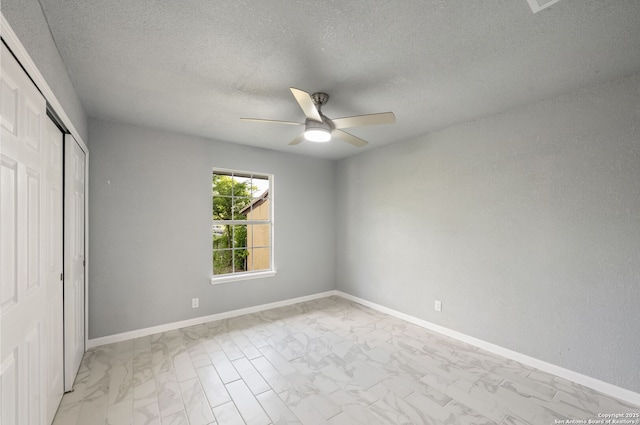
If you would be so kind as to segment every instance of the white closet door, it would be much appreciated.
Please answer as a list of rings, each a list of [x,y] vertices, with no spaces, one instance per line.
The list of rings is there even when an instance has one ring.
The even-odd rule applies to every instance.
[[[49,118],[47,122],[47,160],[46,179],[47,183],[46,196],[48,215],[47,236],[48,242],[45,248],[47,299],[46,321],[47,325],[47,342],[50,349],[50,354],[47,358],[45,378],[47,392],[46,411],[47,425],[52,422],[64,392],[64,352],[63,323],[63,283],[62,279],[63,265],[63,173],[62,167],[63,143],[63,134]]]
[[[48,166],[51,161],[56,162],[62,158],[48,148],[46,102],[6,47],[2,44],[1,51],[0,182],[0,363],[1,424],[6,425],[41,425],[47,422],[47,404],[54,399],[49,396],[48,375],[59,373],[59,366],[51,366],[50,357],[60,358],[62,346],[60,342],[56,343],[49,321],[49,315],[60,309],[48,304],[58,297],[48,294],[48,289],[60,285],[59,276],[57,282],[51,280],[52,273],[59,270],[54,247],[57,229],[52,227],[61,214],[49,210],[58,202],[48,198],[60,183],[56,177],[49,181]],[[61,163],[56,163],[52,168],[61,169]],[[58,368],[49,372],[49,367]]]
[[[86,154],[71,135],[65,135],[65,237],[64,241],[65,265],[64,299],[65,359],[65,391],[71,390],[85,350],[85,255],[85,186],[86,182],[85,173]]]

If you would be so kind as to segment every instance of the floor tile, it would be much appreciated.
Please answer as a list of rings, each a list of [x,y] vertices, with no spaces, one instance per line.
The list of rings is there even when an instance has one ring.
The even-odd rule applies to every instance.
[[[260,404],[243,381],[242,380],[238,380],[225,385],[227,389],[245,422],[249,425],[268,425],[271,421]]]
[[[224,384],[240,379],[240,375],[239,375],[231,362],[223,351],[217,351],[210,354],[210,358],[215,369]]]
[[[240,375],[242,379],[255,396],[271,389],[269,385],[251,363],[248,359],[243,357],[232,362],[232,363]]]
[[[146,403],[138,406],[134,400],[133,413],[133,425],[161,425],[160,415],[158,406],[157,402],[153,403]]]
[[[289,425],[297,425],[301,423],[295,415],[278,396],[276,393],[270,390],[270,391],[265,392],[258,395],[256,397],[274,424]]]
[[[156,379],[158,403],[160,414],[163,417],[171,415],[184,410],[182,397],[177,379],[171,371],[157,376]]]
[[[213,407],[229,402],[231,399],[222,381],[213,366],[205,366],[196,369],[197,376],[205,394],[210,406]]]
[[[236,407],[234,403],[230,401],[230,402],[217,406],[213,408],[213,412],[218,424],[231,425],[245,425],[245,423]]]
[[[206,425],[214,421],[213,413],[205,395],[198,379],[194,377],[193,379],[179,383],[184,406],[190,425]]]
[[[277,370],[273,366],[265,357],[259,357],[250,361],[252,364],[261,375],[276,393],[280,393],[290,388],[290,385],[286,378]]]

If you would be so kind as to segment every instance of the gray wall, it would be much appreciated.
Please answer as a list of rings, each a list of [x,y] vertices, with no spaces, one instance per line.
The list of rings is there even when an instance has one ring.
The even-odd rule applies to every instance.
[[[22,43],[48,84],[74,125],[85,144],[89,145],[87,124],[87,117],[85,113],[52,37],[38,0],[1,0],[1,11]]]
[[[425,136],[413,141],[375,150],[341,161],[338,165],[337,289],[510,349],[633,390],[640,391],[640,147],[640,74]],[[443,312],[434,312],[434,299],[443,300]]]
[[[204,139],[91,119],[89,124],[91,143],[90,191],[90,241],[89,338],[95,338],[172,322],[321,292],[335,289],[335,243],[334,162]],[[278,273],[275,277],[214,285],[210,285],[211,268],[211,173],[213,166],[274,174],[275,261]],[[200,308],[191,309],[192,297],[200,297]]]

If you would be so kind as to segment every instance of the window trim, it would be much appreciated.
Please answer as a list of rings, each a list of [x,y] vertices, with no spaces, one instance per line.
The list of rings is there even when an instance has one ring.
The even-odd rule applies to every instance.
[[[275,240],[274,229],[275,225],[274,206],[274,175],[269,173],[255,172],[215,167],[211,168],[211,177],[215,174],[227,174],[239,177],[263,178],[267,178],[269,182],[269,214],[270,220],[251,220],[255,224],[270,224],[270,268],[265,270],[249,271],[236,272],[218,275],[213,274],[213,265],[211,262],[211,273],[210,284],[214,285],[219,284],[237,281],[241,281],[272,277],[276,275],[277,271],[275,265]],[[247,224],[247,220],[228,220],[224,223],[228,225],[241,224]],[[211,237],[213,238],[213,226],[222,222],[213,220],[212,223]],[[212,247],[210,259],[213,259],[213,247]]]
[[[262,270],[263,271],[240,272],[222,275],[215,276],[210,278],[210,284],[214,285],[237,281],[242,281],[265,278],[272,277],[277,274],[277,270],[270,270],[266,271]]]

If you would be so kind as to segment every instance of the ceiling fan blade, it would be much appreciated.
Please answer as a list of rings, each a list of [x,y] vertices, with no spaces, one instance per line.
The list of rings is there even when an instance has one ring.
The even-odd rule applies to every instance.
[[[304,136],[304,132],[302,133],[291,141],[289,144],[290,145],[297,145],[301,143],[305,138]]]
[[[322,122],[322,118],[310,94],[302,90],[294,88],[290,88],[291,91],[304,113],[307,118],[315,121]]]
[[[395,115],[391,112],[380,113],[363,115],[339,118],[331,120],[336,129],[347,128],[371,125],[388,124],[395,123]]]
[[[276,124],[297,125],[304,125],[304,123],[303,123],[288,121],[270,120],[266,119],[246,118],[240,118],[240,120],[246,121],[257,122],[276,123]]]
[[[368,144],[368,142],[364,140],[353,135],[338,129],[334,129],[332,132],[332,136],[334,136],[338,138],[357,147],[362,147]]]

